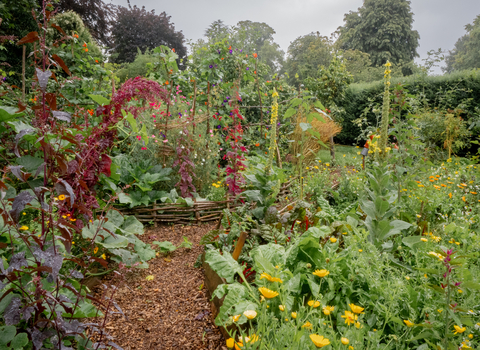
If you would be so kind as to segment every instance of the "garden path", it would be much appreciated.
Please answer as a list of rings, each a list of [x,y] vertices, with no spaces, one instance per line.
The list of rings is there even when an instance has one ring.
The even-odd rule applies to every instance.
[[[182,236],[186,236],[193,244],[192,249],[181,248],[174,252],[168,257],[161,255],[149,262],[149,268],[145,270],[137,269],[127,277],[127,282],[119,290],[115,299],[130,321],[125,320],[121,315],[115,314],[107,325],[107,330],[115,337],[114,341],[125,350],[167,350],[174,349],[178,350],[199,349],[226,350],[225,343],[219,330],[214,324],[214,320],[211,313],[206,288],[203,288],[204,278],[203,269],[194,267],[197,258],[203,251],[203,246],[199,245],[200,238],[213,228],[215,224],[196,226],[162,226],[155,228],[149,228],[141,238],[144,242],[150,244],[154,241],[169,241],[176,245],[180,244],[183,240]]]

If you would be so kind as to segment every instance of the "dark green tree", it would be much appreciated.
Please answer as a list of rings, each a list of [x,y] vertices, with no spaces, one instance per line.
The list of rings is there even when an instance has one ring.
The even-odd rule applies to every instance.
[[[327,37],[322,36],[318,33],[311,33],[300,37],[293,41],[289,46],[286,64],[286,71],[288,74],[288,83],[298,86],[308,77],[317,78],[319,77],[319,69],[323,66],[328,67],[332,57],[332,45]]]
[[[404,0],[364,0],[363,6],[359,8],[357,12],[350,12],[344,16],[345,25],[338,28],[339,37],[338,40],[339,47],[344,50],[352,49],[361,51],[369,54],[372,65],[377,67],[382,65],[389,61],[395,64],[412,61],[416,57],[418,57],[417,48],[419,44],[419,35],[417,31],[412,29],[413,19],[413,13],[411,12],[410,1]]]
[[[211,43],[219,42],[229,37],[231,33],[231,28],[227,25],[221,20],[216,20],[206,29],[204,34],[208,39]]]
[[[138,48],[143,53],[148,49],[152,49],[161,45],[167,46],[175,50],[181,60],[187,56],[187,50],[184,44],[185,39],[182,31],[175,31],[175,27],[170,21],[170,17],[164,12],[158,15],[153,11],[146,11],[145,7],[140,8],[136,6],[131,7],[129,3],[129,7],[117,6],[116,13],[117,18],[112,27],[113,48],[110,60],[114,63],[133,62],[138,52]]]
[[[473,23],[465,26],[467,33],[457,41],[453,50],[449,52],[446,58],[447,67],[445,68],[445,72],[449,72],[476,68],[480,68],[480,14],[475,19]]]

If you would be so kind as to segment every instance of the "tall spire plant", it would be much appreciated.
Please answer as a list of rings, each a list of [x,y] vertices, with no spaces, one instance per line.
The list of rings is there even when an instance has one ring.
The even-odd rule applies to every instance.
[[[390,94],[389,87],[390,89],[391,69],[390,70],[391,64],[388,60],[385,66],[386,68],[384,76],[384,80],[385,88],[384,92],[383,101],[382,117],[380,129],[379,151],[377,154],[377,160],[385,159],[387,151],[388,132],[389,124],[390,102]]]
[[[269,175],[273,164],[273,160],[275,156],[275,152],[277,147],[277,140],[276,142],[277,137],[276,133],[277,129],[278,107],[278,93],[274,87],[274,91],[272,95],[273,99],[272,108],[271,119],[270,121],[271,127],[269,135],[270,141],[267,165],[265,170],[267,175]]]

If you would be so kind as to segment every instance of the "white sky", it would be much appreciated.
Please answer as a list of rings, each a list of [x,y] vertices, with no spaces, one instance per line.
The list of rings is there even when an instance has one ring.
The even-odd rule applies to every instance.
[[[321,35],[330,36],[339,26],[343,25],[344,14],[350,11],[355,11],[363,4],[363,0],[245,0],[241,1],[223,0],[183,0],[179,1],[151,0],[130,0],[131,5],[144,6],[148,10],[154,9],[157,14],[165,11],[169,15],[177,30],[182,30],[187,39],[197,40],[202,37],[205,30],[212,22],[219,19],[224,21],[228,25],[234,25],[240,21],[247,20],[266,23],[276,31],[275,40],[286,53],[289,43],[298,37],[309,33],[319,31]],[[436,50],[440,47],[444,50],[451,50],[458,39],[465,34],[465,25],[473,22],[474,18],[480,14],[480,0],[411,0],[411,5],[414,16],[413,28],[420,33],[420,45],[418,49],[420,56],[417,62],[426,57],[429,50]],[[126,6],[128,0],[110,0],[115,4]],[[442,73],[438,68],[435,73]]]

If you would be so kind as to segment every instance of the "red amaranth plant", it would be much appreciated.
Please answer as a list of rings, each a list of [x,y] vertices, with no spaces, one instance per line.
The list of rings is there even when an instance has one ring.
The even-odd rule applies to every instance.
[[[180,181],[175,185],[180,188],[182,197],[189,197],[193,198],[193,193],[195,193],[196,189],[194,185],[192,176],[196,176],[194,172],[195,165],[190,159],[191,150],[188,142],[189,138],[188,135],[188,131],[185,127],[179,140],[176,150],[178,157],[173,164],[173,167],[179,166],[178,172],[181,177]]]
[[[248,152],[241,142],[243,133],[241,122],[244,118],[239,112],[238,108],[235,108],[230,114],[233,123],[228,129],[228,134],[225,141],[230,144],[230,148],[224,157],[228,162],[226,169],[227,176],[226,181],[229,193],[235,196],[240,194],[242,191],[241,187],[245,182],[244,176],[239,172],[245,170],[244,160],[245,161],[244,153]]]

